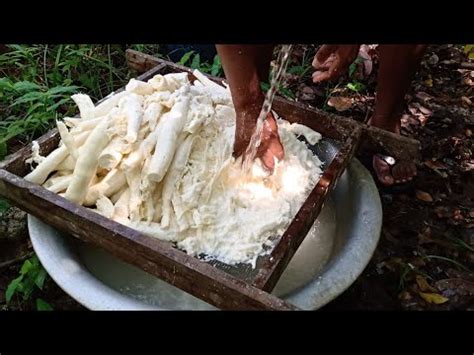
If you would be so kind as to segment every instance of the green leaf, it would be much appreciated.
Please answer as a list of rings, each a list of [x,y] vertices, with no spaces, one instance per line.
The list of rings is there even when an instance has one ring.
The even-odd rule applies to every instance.
[[[37,100],[44,97],[44,93],[36,91],[32,92],[27,93],[16,100],[15,101],[12,105],[12,107],[17,105],[22,104],[33,101]]]
[[[193,58],[191,65],[191,68],[196,69],[198,69],[200,65],[200,55],[198,52]]]
[[[205,63],[202,63],[196,68],[200,71],[204,73],[209,73],[211,70],[211,65],[209,63],[203,62]]]
[[[352,77],[355,72],[357,68],[357,64],[362,63],[364,60],[365,59],[361,57],[357,57],[354,61],[349,67],[349,77],[352,78]]]
[[[53,311],[53,307],[41,298],[37,298],[36,301],[36,307],[37,311]]]
[[[211,70],[211,75],[215,76],[219,76],[218,75],[222,68],[222,64],[219,56],[217,55],[215,55]]]
[[[19,290],[22,294],[23,296],[23,300],[28,300],[35,289],[35,283],[33,278],[31,278],[31,275],[27,275],[30,276],[25,278],[24,279],[20,286]]]
[[[6,142],[2,141],[1,143],[0,141],[0,160],[3,160],[7,154],[7,146]]]
[[[71,93],[76,91],[80,88],[77,86],[57,86],[48,90],[47,93],[48,95],[52,95],[62,93],[60,94]]]
[[[11,90],[13,89],[13,85],[9,78],[3,77],[5,78],[0,78],[0,88],[2,91],[5,90]]]
[[[178,63],[182,65],[186,65],[184,64],[187,63],[191,56],[194,52],[195,51],[190,51],[186,53],[182,56],[182,57]]]
[[[10,204],[5,199],[1,199],[0,197],[0,217],[4,213],[10,208]]]
[[[41,107],[45,106],[43,102],[38,102],[34,104],[27,110],[26,115],[27,116],[31,115],[35,110]]]
[[[24,275],[28,273],[34,266],[32,262],[31,263],[30,259],[29,259],[25,261],[20,270],[20,274]]]
[[[357,64],[353,63],[349,66],[349,76],[351,79],[353,75],[356,70],[356,65]]]
[[[34,269],[38,269],[38,267],[42,267],[38,258],[36,254],[34,255],[29,259],[33,265]]]
[[[298,75],[302,75],[306,70],[304,66],[300,65],[298,66],[294,66],[288,69],[287,72],[290,74]]]
[[[18,277],[10,282],[5,293],[6,302],[9,303],[11,299],[15,293],[23,278],[23,274]]]
[[[353,83],[349,83],[345,86],[349,89],[356,92],[359,92],[365,89],[365,85],[361,83],[357,82],[351,82]]]
[[[48,112],[56,110],[58,107],[70,101],[71,100],[70,97],[67,97],[59,101],[53,105],[49,106],[46,111]]]
[[[293,92],[287,88],[281,87],[280,86],[279,90],[283,95],[291,99],[294,99],[296,97],[294,93],[293,95]]]
[[[41,268],[36,276],[34,281],[37,287],[42,290],[47,276],[47,273],[45,269]]]
[[[35,83],[27,81],[21,81],[14,84],[13,87],[14,90],[23,92],[37,90],[41,90],[43,87]]]
[[[261,89],[263,92],[267,92],[270,88],[270,84],[268,83],[261,82],[260,87],[261,85]]]

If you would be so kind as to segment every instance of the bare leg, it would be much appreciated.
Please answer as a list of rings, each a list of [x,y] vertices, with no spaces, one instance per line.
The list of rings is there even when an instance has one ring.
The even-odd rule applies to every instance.
[[[400,123],[404,97],[409,87],[412,78],[420,63],[427,46],[425,45],[380,45],[380,65],[379,69],[375,111],[370,121],[371,125],[399,134],[400,132]],[[414,162],[398,162],[391,170],[389,165],[382,159],[378,156],[374,156],[373,165],[379,179],[384,185],[390,185],[411,180],[417,174]]]

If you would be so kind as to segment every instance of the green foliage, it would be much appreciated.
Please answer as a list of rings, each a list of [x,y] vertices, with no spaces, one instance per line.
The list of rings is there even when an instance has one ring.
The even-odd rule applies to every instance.
[[[8,143],[13,139],[20,141],[29,141],[42,134],[53,125],[55,119],[68,115],[75,115],[78,111],[69,96],[77,92],[85,92],[95,100],[99,100],[111,92],[124,85],[131,75],[125,63],[124,47],[117,45],[9,45],[6,53],[0,54],[0,110],[2,117],[0,124],[0,160],[8,153]]]
[[[357,65],[363,62],[364,60],[363,58],[359,57],[357,57],[354,61],[349,67],[349,77],[352,78],[357,68]]]
[[[46,270],[41,265],[36,255],[28,259],[27,259],[21,267],[19,276],[9,283],[5,295],[7,303],[9,304],[15,294],[20,295],[23,301],[27,301],[36,289],[42,290],[47,276]],[[40,308],[48,304],[42,300]]]
[[[211,75],[216,76],[220,76],[223,74],[223,70],[221,61],[219,56],[217,54],[214,58],[213,65],[212,63],[211,70]]]
[[[296,95],[288,88],[283,87],[281,84],[278,87],[278,91],[279,93],[287,98],[292,100],[296,98]],[[270,89],[270,85],[269,83],[261,82],[260,84],[261,90],[265,93]]]
[[[358,93],[364,90],[365,90],[366,86],[363,84],[359,82],[354,80],[354,81],[347,84],[346,87],[351,90]]]
[[[357,69],[357,66],[361,63],[363,63],[364,59],[360,57],[357,57],[355,61],[349,66],[349,78],[353,79],[352,82],[350,82],[345,86],[349,89],[357,93],[359,93],[367,88],[366,87],[363,83],[362,83],[354,79],[354,76],[355,73]]]
[[[6,200],[2,199],[0,199],[0,217],[10,208],[10,204]]]
[[[52,306],[42,299],[41,298],[37,298],[36,301],[36,307],[37,311],[51,311],[53,310]]]
[[[134,44],[130,45],[131,49],[147,54],[159,57],[163,57],[162,56],[159,52],[160,48],[160,45],[156,44]]]
[[[194,51],[190,51],[186,53],[182,56],[182,57],[178,63],[182,65],[186,65],[186,64],[194,53]]]
[[[214,76],[223,76],[223,70],[221,61],[218,55],[215,55],[214,59],[212,64],[205,61],[201,61],[200,54],[193,51],[189,51],[184,54],[178,63],[182,65],[186,65],[193,69],[197,69],[202,72],[210,74]]]

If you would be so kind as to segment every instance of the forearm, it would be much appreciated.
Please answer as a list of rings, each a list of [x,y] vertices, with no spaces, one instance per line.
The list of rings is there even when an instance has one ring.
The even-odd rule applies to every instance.
[[[251,45],[216,45],[219,56],[221,60],[226,78],[230,87],[234,105],[237,111],[244,109],[263,101],[263,95],[260,88],[260,78],[257,64],[258,52],[258,47]]]

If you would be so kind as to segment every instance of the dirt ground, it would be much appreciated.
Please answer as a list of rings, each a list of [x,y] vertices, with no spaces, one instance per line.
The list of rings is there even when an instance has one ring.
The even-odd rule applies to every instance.
[[[379,187],[384,212],[382,232],[380,242],[370,263],[358,280],[342,295],[323,309],[332,310],[474,310],[474,180],[473,135],[474,65],[467,58],[460,47],[452,45],[437,45],[430,47],[406,97],[406,106],[402,121],[402,134],[420,140],[423,158],[418,167],[418,176],[413,182],[396,189]],[[287,75],[285,86],[294,92],[299,101],[334,112],[337,105],[339,109],[338,114],[362,121],[371,114],[375,98],[377,55],[376,50],[366,47],[371,69],[363,62],[354,68],[352,78],[345,77],[335,84],[313,85],[309,76]],[[10,281],[17,277],[22,261],[33,253],[24,223],[25,215],[20,211],[11,210],[2,216],[0,227],[0,307],[11,310],[24,310],[35,309],[33,301],[23,302],[16,298],[6,307],[5,291]],[[35,291],[56,310],[78,310],[84,309],[64,293],[49,277],[43,291]],[[299,63],[312,57],[317,46],[296,46],[293,61]],[[329,92],[334,97],[340,97],[339,104],[324,106]],[[367,87],[362,90],[353,90],[345,85],[353,80]]]

